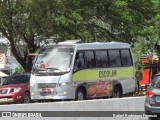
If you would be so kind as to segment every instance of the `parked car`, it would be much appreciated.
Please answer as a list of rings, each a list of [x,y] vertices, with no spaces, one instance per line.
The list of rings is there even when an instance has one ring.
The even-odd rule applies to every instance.
[[[15,74],[10,77],[6,79],[2,85],[1,87],[0,85],[0,104],[11,103],[30,103],[31,101],[29,87],[30,73],[22,73],[20,74]]]
[[[151,81],[151,85],[150,87],[146,93],[145,108],[145,112],[147,115],[151,115],[149,118],[149,120],[156,120],[160,119],[160,73],[156,73],[158,74],[154,75],[153,79]]]

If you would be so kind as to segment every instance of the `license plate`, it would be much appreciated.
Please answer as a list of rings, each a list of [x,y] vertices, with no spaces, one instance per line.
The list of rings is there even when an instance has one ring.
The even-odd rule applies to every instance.
[[[43,90],[42,88],[42,93],[51,93],[51,89],[48,89],[44,88]]]
[[[156,101],[159,102],[160,102],[160,96],[156,96]]]

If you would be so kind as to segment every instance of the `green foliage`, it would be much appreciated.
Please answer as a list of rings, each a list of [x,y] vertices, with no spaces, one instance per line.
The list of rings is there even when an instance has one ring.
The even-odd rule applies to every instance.
[[[115,41],[126,42],[132,45],[136,61],[147,51],[154,51],[152,50],[157,49],[156,51],[160,52],[160,47],[156,44],[159,42],[160,32],[160,0],[15,0],[0,0],[0,32],[9,39],[13,53],[22,66],[26,69],[26,59],[29,52],[32,53],[36,51],[40,46],[43,42],[43,44],[47,43],[46,38],[55,37],[54,41],[57,42],[63,41],[69,39],[80,39],[84,42],[92,42],[97,41],[104,42]],[[23,50],[19,47],[21,43],[25,44]]]
[[[20,73],[24,72],[24,70],[22,66],[19,66],[15,68],[15,73]]]
[[[27,57],[29,53],[34,53],[42,44],[47,43],[46,37],[47,38],[52,37],[54,34],[54,25],[53,27],[54,21],[54,16],[53,14],[57,12],[57,8],[60,8],[56,5],[62,6],[55,0],[0,0],[0,32],[9,40],[11,48],[13,54],[17,60],[23,67],[24,68],[26,68],[26,63]]]

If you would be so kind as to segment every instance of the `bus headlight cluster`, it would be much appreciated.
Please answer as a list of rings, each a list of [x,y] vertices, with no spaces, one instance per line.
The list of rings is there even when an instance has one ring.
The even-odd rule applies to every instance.
[[[34,91],[33,93],[32,91],[31,96],[35,95]]]
[[[32,87],[36,85],[34,83],[30,83],[31,88]]]
[[[58,86],[64,86],[68,84],[68,82],[63,82],[58,84],[60,85]]]

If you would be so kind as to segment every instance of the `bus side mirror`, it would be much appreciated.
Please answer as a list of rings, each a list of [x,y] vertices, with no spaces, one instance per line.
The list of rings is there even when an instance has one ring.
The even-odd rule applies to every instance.
[[[142,73],[140,72],[136,72],[135,75],[136,81],[138,81],[142,80]]]

